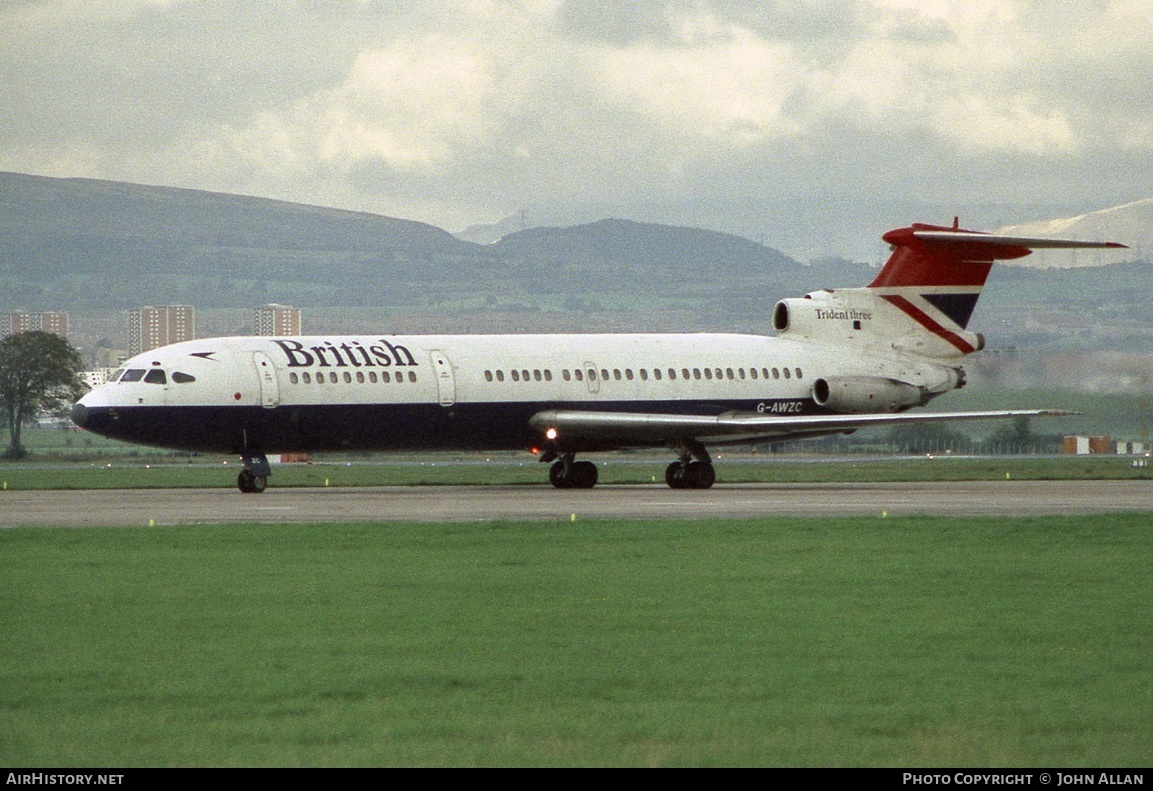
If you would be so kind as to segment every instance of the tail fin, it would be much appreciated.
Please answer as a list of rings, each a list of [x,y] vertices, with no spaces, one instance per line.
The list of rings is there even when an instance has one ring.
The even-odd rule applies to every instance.
[[[895,306],[927,331],[949,343],[964,355],[977,349],[972,342],[974,335],[965,331],[993,262],[1026,257],[1036,248],[1124,248],[1121,244],[1002,236],[960,229],[956,218],[951,228],[916,223],[908,227],[887,232],[882,238],[894,248],[891,257],[868,287],[877,296]]]
[[[815,291],[800,299],[785,299],[776,304],[773,316],[773,329],[796,338],[841,343],[881,344],[883,348],[897,349],[938,360],[953,360],[983,348],[984,338],[966,330],[993,262],[1023,257],[1036,248],[1124,248],[1121,244],[1002,236],[960,229],[956,220],[951,228],[921,224],[894,230],[882,237],[894,247],[890,258],[868,287]]]

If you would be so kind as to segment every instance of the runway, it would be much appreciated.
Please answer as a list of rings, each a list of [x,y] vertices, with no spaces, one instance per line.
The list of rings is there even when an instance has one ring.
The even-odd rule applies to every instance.
[[[569,521],[592,518],[675,519],[748,518],[775,516],[814,517],[928,515],[951,516],[1031,516],[1153,511],[1153,485],[1144,481],[986,481],[976,482],[821,484],[724,484],[705,491],[671,489],[658,485],[608,485],[589,490],[558,490],[544,486],[447,486],[344,488],[271,488],[261,495],[244,495],[233,489],[169,489],[42,491],[0,491],[0,526],[30,526],[150,526],[237,523],[316,523],[358,521],[472,521],[500,519]]]

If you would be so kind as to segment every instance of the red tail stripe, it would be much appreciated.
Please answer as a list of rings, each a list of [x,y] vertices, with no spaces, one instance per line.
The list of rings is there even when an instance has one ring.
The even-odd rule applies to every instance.
[[[964,354],[974,353],[975,348],[958,334],[947,329],[933,319],[902,296],[896,295],[880,295],[885,299],[911,317],[929,331],[945,340],[957,348]]]
[[[965,251],[953,246],[937,245],[933,246],[918,241],[898,246],[871,284],[871,288],[884,288],[914,286],[982,287],[993,263],[987,251]]]

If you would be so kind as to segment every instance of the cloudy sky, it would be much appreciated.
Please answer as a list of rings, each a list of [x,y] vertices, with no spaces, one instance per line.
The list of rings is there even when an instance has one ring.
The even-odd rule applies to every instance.
[[[948,221],[951,217],[885,216],[916,204],[977,213],[983,222],[1023,222],[1055,205],[1088,210],[1153,196],[1153,4],[1148,0],[791,0],[779,2],[742,0],[124,0],[0,0],[0,170],[55,176],[80,176],[243,193],[418,219],[455,231],[525,210],[531,221],[614,215],[703,225],[760,238],[791,225],[810,235],[822,218],[841,214],[877,223],[876,233],[914,219]]]

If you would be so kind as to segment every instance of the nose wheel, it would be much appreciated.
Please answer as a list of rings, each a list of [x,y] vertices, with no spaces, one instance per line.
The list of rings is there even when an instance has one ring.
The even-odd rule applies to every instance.
[[[258,452],[246,451],[242,457],[244,468],[238,475],[237,484],[239,491],[243,493],[261,493],[267,488],[267,480],[271,473],[271,467],[265,454]]]
[[[264,491],[267,485],[267,477],[255,474],[250,470],[245,470],[239,473],[237,480],[237,486],[242,493],[260,493]]]

